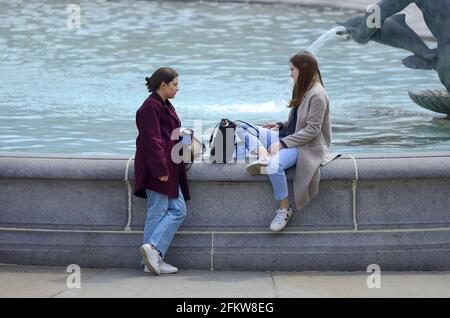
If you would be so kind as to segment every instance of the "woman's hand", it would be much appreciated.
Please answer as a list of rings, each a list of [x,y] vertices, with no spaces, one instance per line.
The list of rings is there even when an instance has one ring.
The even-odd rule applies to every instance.
[[[168,177],[170,176],[160,176],[158,179],[162,182],[167,182],[168,181]]]
[[[283,148],[280,142],[275,142],[277,143],[273,143],[268,149],[268,151],[271,155],[275,155],[276,154]]]
[[[278,127],[278,124],[275,122],[269,122],[271,123],[267,123],[263,125],[263,128],[267,128],[270,129]]]

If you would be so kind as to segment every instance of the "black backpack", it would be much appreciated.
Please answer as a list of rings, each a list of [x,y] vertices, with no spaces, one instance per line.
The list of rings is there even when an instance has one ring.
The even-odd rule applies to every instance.
[[[236,137],[235,133],[237,125],[236,123],[240,122],[244,123],[253,128],[256,132],[258,139],[259,137],[259,132],[257,128],[250,124],[241,120],[237,120],[234,122],[228,119],[222,119],[214,128],[209,140],[210,154],[210,158],[212,163],[223,163],[234,162],[233,154],[237,149]]]

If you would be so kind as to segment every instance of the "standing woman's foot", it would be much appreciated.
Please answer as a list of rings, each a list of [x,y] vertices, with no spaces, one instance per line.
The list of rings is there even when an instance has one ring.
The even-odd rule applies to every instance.
[[[288,207],[290,208],[280,208],[276,210],[276,215],[272,222],[270,226],[270,230],[274,232],[278,232],[284,229],[284,228],[287,224],[293,212],[292,208]]]
[[[163,259],[160,259],[159,264],[160,274],[173,274],[178,272],[178,268],[171,265],[163,261]],[[151,272],[145,264],[144,272]]]
[[[159,275],[160,273],[159,263],[161,258],[157,249],[152,246],[153,245],[147,244],[143,244],[139,249],[140,252],[143,257],[144,262],[148,270],[155,274],[155,275]]]

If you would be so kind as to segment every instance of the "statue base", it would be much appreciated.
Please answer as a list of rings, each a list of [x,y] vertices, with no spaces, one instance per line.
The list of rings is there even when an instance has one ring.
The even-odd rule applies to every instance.
[[[412,100],[417,104],[422,107],[435,112],[446,114],[448,119],[450,120],[450,93],[445,90],[412,90],[414,91],[409,91],[409,95]]]

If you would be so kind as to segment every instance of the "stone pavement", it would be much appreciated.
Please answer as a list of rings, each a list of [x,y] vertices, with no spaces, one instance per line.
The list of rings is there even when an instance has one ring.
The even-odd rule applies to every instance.
[[[65,286],[69,274],[64,267],[44,267],[9,265],[0,265],[0,298],[30,297],[45,298],[108,298],[112,297],[127,298],[158,298],[162,297],[169,298],[283,298],[338,297],[367,297],[371,298],[386,297],[390,298],[405,297],[450,297],[450,272],[381,272],[380,288],[367,288],[367,279],[371,273],[361,272],[222,272],[200,271],[181,271],[177,274],[156,276],[132,269],[81,269],[81,289],[69,289]]]

